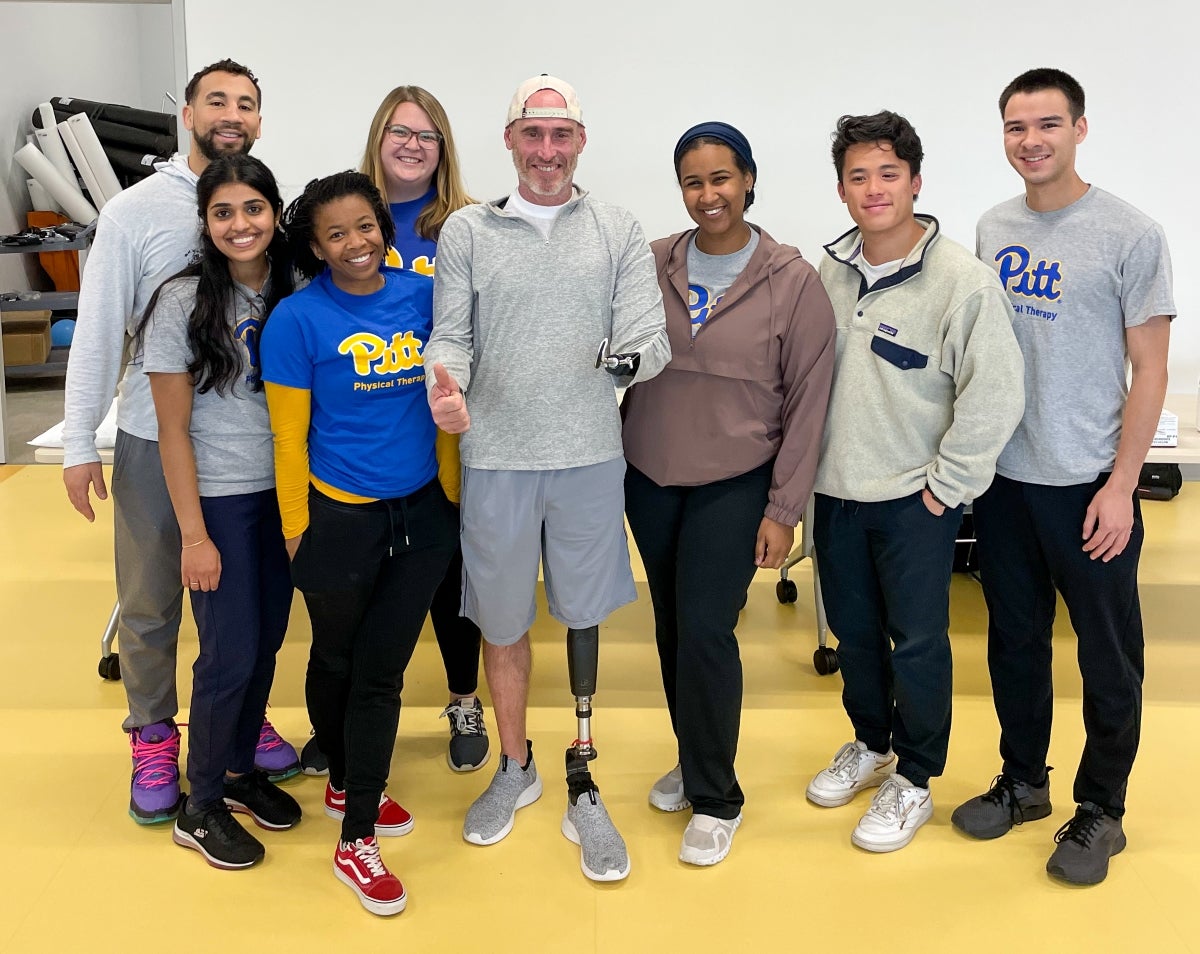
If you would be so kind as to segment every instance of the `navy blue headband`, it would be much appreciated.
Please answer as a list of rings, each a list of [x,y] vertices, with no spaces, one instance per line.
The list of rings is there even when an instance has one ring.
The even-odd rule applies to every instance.
[[[748,140],[738,129],[724,122],[710,121],[693,126],[682,135],[675,146],[674,159],[677,168],[681,156],[690,142],[702,137],[714,138],[727,145],[743,162],[753,176],[757,179],[757,169]]]

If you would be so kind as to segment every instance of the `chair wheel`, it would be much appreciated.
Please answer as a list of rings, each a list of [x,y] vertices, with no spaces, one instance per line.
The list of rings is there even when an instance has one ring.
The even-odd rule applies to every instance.
[[[106,681],[117,681],[121,679],[119,656],[116,652],[103,658],[99,661],[98,669],[99,676]]]
[[[838,671],[839,667],[839,662],[836,650],[829,647],[819,647],[814,653],[813,658],[813,662],[815,669],[818,674],[823,676],[832,674]]]
[[[781,579],[776,586],[776,593],[779,603],[784,604],[788,604],[795,603],[798,598],[798,592],[797,587],[794,581],[786,579]]]

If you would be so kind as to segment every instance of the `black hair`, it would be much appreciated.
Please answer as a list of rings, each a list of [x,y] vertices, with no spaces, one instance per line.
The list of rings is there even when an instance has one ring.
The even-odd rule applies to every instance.
[[[199,178],[197,186],[197,207],[202,224],[200,260],[163,282],[152,296],[135,332],[135,350],[140,350],[146,328],[163,290],[177,279],[197,278],[195,305],[188,323],[188,341],[193,357],[187,369],[200,394],[215,389],[222,397],[231,389],[241,373],[242,363],[240,347],[229,324],[228,311],[238,294],[226,258],[216,247],[207,229],[207,210],[218,188],[228,183],[243,183],[263,196],[277,215],[282,211],[283,203],[274,175],[261,161],[243,153],[229,153],[214,159]],[[274,306],[294,290],[291,257],[286,236],[277,225],[267,251],[270,272],[262,324],[263,328]],[[256,391],[262,390],[261,381],[257,380],[250,386]]]
[[[193,75],[185,88],[184,97],[186,103],[193,104],[200,81],[206,76],[215,72],[223,72],[248,78],[255,87],[259,107],[261,110],[262,98],[261,89],[257,77],[249,68],[231,59],[226,58],[203,68]]]
[[[743,174],[748,174],[757,179],[753,171],[741,154],[726,141],[716,136],[703,135],[688,141],[674,156],[674,165],[677,183],[680,179],[681,160],[683,156],[703,145],[718,145],[726,147],[731,152],[737,169]],[[755,200],[755,186],[753,186],[746,192],[743,213],[749,210]]]
[[[908,164],[911,176],[920,175],[923,152],[921,141],[914,128],[906,118],[892,111],[884,110],[872,115],[858,116],[844,115],[838,119],[836,131],[832,135],[832,156],[839,183],[841,183],[846,153],[851,145],[888,143],[896,156]]]
[[[1054,68],[1035,68],[1022,73],[1006,86],[999,99],[999,107],[1002,118],[1008,102],[1013,95],[1020,93],[1031,93],[1049,89],[1054,89],[1063,93],[1067,101],[1072,124],[1085,114],[1085,95],[1082,86],[1071,76],[1065,72]]]
[[[306,185],[303,193],[286,208],[283,219],[296,268],[306,277],[314,278],[327,266],[317,257],[310,246],[316,241],[315,222],[318,210],[327,204],[340,198],[357,195],[365,199],[375,215],[385,247],[390,249],[395,239],[395,226],[388,206],[369,176],[355,171],[349,170],[326,177],[312,180]]]

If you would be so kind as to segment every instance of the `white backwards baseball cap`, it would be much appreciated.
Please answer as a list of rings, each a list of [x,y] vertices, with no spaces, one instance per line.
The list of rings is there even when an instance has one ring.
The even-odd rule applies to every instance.
[[[515,92],[508,109],[506,126],[519,119],[526,118],[564,118],[572,120],[582,125],[582,111],[577,94],[571,85],[557,78],[544,73],[523,82]],[[565,107],[526,107],[525,103],[536,92],[549,89],[562,96],[566,103]]]

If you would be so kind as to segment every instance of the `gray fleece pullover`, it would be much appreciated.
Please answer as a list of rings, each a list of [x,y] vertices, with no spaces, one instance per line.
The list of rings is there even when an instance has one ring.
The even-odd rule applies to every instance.
[[[448,218],[439,236],[432,335],[424,351],[427,387],[434,387],[433,364],[442,363],[464,392],[472,423],[460,442],[461,461],[468,467],[493,470],[555,470],[589,465],[622,457],[621,428],[612,375],[595,365],[598,345],[608,337],[612,353],[640,352],[638,382],[657,376],[671,356],[653,258],[639,224],[627,210],[596,200],[580,189],[558,214],[546,239],[525,219],[505,210],[505,200],[465,207]]]
[[[818,493],[864,503],[891,500],[917,493],[927,486],[935,497],[949,508],[974,499],[992,483],[997,458],[1019,421],[1024,407],[1023,360],[1012,329],[1012,310],[994,273],[964,248],[941,235],[933,216],[917,215],[926,232],[895,272],[869,287],[855,263],[861,253],[861,235],[855,228],[829,245],[819,271],[833,306],[837,328],[837,358],[815,488]]]

